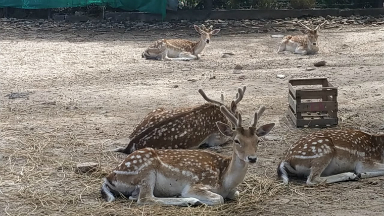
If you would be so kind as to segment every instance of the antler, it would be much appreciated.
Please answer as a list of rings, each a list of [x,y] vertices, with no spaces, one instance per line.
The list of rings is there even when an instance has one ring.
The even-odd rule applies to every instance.
[[[208,28],[206,28],[204,24],[201,24],[201,27],[200,27],[203,31],[208,32],[212,31],[213,30],[213,26],[212,25]]]
[[[230,122],[238,128],[241,127],[241,120],[242,122],[241,114],[239,113],[237,113],[238,118],[237,118],[224,106],[220,106],[220,109],[223,114],[227,117]]]
[[[318,25],[315,29],[316,30],[317,30],[326,23],[327,23],[327,20],[324,21],[324,22]]]
[[[220,106],[224,105],[224,104],[218,101],[208,98],[205,93],[202,89],[199,89],[198,91],[204,99],[208,102],[219,105]],[[221,95],[222,100],[224,96],[223,97],[223,92]]]
[[[243,89],[239,88],[238,89],[238,93],[236,95],[236,100],[234,100],[235,104],[238,104],[243,98],[246,88],[246,86],[243,86]]]
[[[311,32],[312,29],[302,23],[300,22],[302,21],[298,21],[299,24],[308,30],[310,30]]]
[[[263,106],[261,106],[258,111],[259,112],[255,112],[253,122],[252,120],[250,128],[251,127],[256,128],[256,125],[258,121],[264,112],[266,108]]]

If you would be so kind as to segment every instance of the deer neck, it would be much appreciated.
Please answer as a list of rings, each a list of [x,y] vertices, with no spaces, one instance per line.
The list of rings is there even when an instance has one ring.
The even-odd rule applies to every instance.
[[[247,163],[239,158],[235,151],[233,151],[233,154],[231,160],[227,169],[224,175],[223,181],[222,183],[223,187],[227,190],[230,190],[235,188],[241,183],[242,183],[245,177],[247,171],[248,165]]]
[[[206,45],[206,43],[203,38],[202,36],[198,42],[194,42],[196,43],[193,50],[193,54],[195,54],[196,55],[201,53],[204,49]]]

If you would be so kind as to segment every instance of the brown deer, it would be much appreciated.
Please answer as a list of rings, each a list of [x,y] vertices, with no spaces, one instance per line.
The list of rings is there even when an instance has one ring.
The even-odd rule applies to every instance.
[[[373,135],[357,130],[327,130],[313,133],[307,136],[302,138],[293,145],[290,148],[277,169],[278,176],[283,179],[283,182],[287,184],[289,180],[289,176],[302,176],[307,177],[306,183],[309,185],[323,183],[331,183],[352,180],[356,180],[359,178],[366,178],[384,175],[384,135]]]
[[[192,60],[199,59],[199,55],[204,49],[206,45],[210,43],[210,39],[212,35],[216,35],[221,29],[212,29],[213,27],[206,28],[203,24],[201,27],[194,25],[195,30],[200,34],[200,40],[196,42],[184,39],[162,39],[158,40],[152,45],[148,48],[142,53],[142,57],[147,59],[168,60]]]
[[[274,126],[274,123],[264,125],[256,129],[256,125],[258,120],[266,108],[262,107],[254,115],[251,125],[243,128],[241,114],[237,113],[237,119],[225,106],[221,106],[220,110],[229,120],[233,124],[231,126],[221,122],[216,123],[218,128],[223,135],[230,137],[234,140],[232,157],[227,157],[210,151],[198,150],[172,149],[158,150],[151,148],[146,148],[135,151],[131,154],[105,178],[101,188],[101,196],[108,202],[114,201],[117,195],[122,194],[132,200],[137,200],[137,204],[149,204],[172,205],[184,206],[205,204],[208,205],[216,205],[224,203],[224,198],[235,199],[240,195],[236,188],[244,179],[247,171],[248,164],[256,163],[257,159],[256,155],[259,139],[258,137],[268,134]]]
[[[221,102],[208,98],[202,89],[199,89],[199,92],[208,103],[190,108],[178,109],[167,111],[162,108],[155,110],[147,115],[139,125],[137,125],[130,137],[130,139],[126,148],[118,148],[112,151],[129,154],[136,150],[148,147],[159,149],[192,149],[197,148],[203,144],[208,144],[210,147],[223,144],[227,142],[228,138],[221,135],[215,124],[218,121],[227,122],[226,117],[220,111],[220,106],[224,105],[224,97],[221,93]],[[238,88],[238,92],[235,100],[232,101],[230,109],[233,114],[236,114],[238,104],[242,99],[245,93],[246,87]]]
[[[292,52],[296,54],[300,54],[304,55],[311,54],[316,54],[319,50],[317,41],[318,39],[318,32],[320,27],[324,25],[326,21],[319,25],[314,29],[310,28],[299,21],[298,23],[302,26],[307,29],[307,33],[303,35],[293,35],[295,36],[289,35],[285,36],[280,43],[278,51],[278,53],[283,51],[287,51]]]

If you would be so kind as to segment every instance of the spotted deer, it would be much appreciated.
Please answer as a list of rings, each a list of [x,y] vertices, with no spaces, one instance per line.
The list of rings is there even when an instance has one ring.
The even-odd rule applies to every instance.
[[[289,176],[301,176],[307,177],[306,183],[310,185],[322,183],[332,183],[350,180],[356,180],[359,178],[366,178],[384,175],[384,135],[373,135],[357,130],[327,130],[313,133],[300,139],[290,148],[277,169],[278,176],[287,184],[289,180]]]
[[[224,198],[235,199],[240,195],[236,188],[244,179],[247,171],[248,164],[254,164],[258,160],[256,155],[259,139],[259,137],[268,134],[274,126],[274,123],[267,124],[256,129],[256,125],[258,120],[264,111],[266,107],[261,107],[258,112],[255,112],[254,117],[249,127],[242,127],[242,121],[241,114],[237,113],[237,118],[224,106],[220,106],[221,112],[228,118],[232,125],[225,124],[219,121],[216,124],[221,133],[233,139],[233,152],[231,157],[227,157],[210,151],[198,150],[173,149],[159,150],[151,148],[146,148],[138,150],[132,153],[105,178],[101,188],[101,195],[106,201],[111,202],[115,200],[118,194],[122,194],[132,200],[137,200],[137,204],[152,204],[184,206],[205,204],[208,205],[218,205],[224,203]]]
[[[320,27],[324,25],[326,21],[317,26],[315,29],[310,28],[299,21],[298,23],[302,26],[307,29],[307,33],[303,35],[293,35],[295,36],[289,35],[285,36],[280,43],[278,51],[278,53],[285,51],[294,52],[292,53],[305,55],[310,54],[316,54],[319,50],[317,41],[318,39],[318,32]]]
[[[136,150],[148,147],[159,149],[194,149],[203,144],[208,144],[210,147],[223,144],[228,141],[227,137],[222,136],[215,124],[218,121],[227,122],[226,117],[220,110],[220,106],[224,105],[224,95],[221,93],[221,102],[208,98],[203,90],[199,89],[201,95],[208,103],[198,106],[180,109],[176,109],[167,111],[162,108],[155,110],[147,115],[135,128],[129,138],[127,147],[114,149],[113,151],[129,154]],[[243,98],[246,89],[245,85],[243,88],[238,88],[236,99],[232,101],[230,108],[231,112],[235,114],[237,110],[237,105]]]
[[[211,39],[210,39],[212,35],[216,35],[221,29],[212,29],[213,27],[206,28],[203,24],[201,27],[194,25],[195,30],[200,34],[200,40],[196,42],[184,39],[162,39],[158,40],[152,45],[148,48],[142,53],[142,57],[147,59],[168,60],[192,60],[199,59],[199,54],[203,51],[207,44],[209,44]]]

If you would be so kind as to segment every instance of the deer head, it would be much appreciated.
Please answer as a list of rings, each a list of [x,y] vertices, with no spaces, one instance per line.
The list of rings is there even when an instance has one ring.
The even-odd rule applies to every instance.
[[[222,134],[232,138],[234,142],[234,152],[240,160],[244,161],[248,163],[255,163],[257,160],[256,152],[258,147],[259,137],[263,136],[267,134],[271,131],[275,124],[273,123],[267,124],[260,127],[256,129],[256,125],[259,119],[265,110],[265,107],[263,106],[256,112],[255,112],[253,120],[248,128],[244,128],[242,125],[242,118],[240,113],[237,113],[237,117],[230,112],[225,106],[221,106],[220,109],[221,111],[235,127],[233,128],[226,124],[221,122],[216,122],[217,126]]]
[[[324,25],[327,21],[324,22],[320,24],[314,29],[311,28],[307,26],[299,21],[298,23],[306,29],[307,31],[305,32],[308,37],[309,43],[310,44],[314,46],[317,46],[318,34],[319,28]]]
[[[207,44],[211,43],[210,42],[210,37],[213,35],[217,35],[215,34],[219,33],[220,29],[216,29],[212,30],[213,26],[211,26],[208,28],[207,29],[203,23],[201,27],[194,25],[195,30],[201,35],[201,41],[202,41]]]

